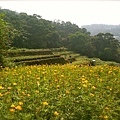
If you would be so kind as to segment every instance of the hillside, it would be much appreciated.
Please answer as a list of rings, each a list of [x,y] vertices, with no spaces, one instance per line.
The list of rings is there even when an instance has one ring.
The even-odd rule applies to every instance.
[[[114,35],[116,39],[119,39],[120,41],[120,31],[119,33],[120,29],[120,25],[114,25],[100,24],[92,24],[90,25],[83,25],[82,28],[86,28],[91,34],[92,36],[97,34],[100,33],[110,33]]]
[[[17,12],[5,9],[0,9],[0,14],[4,14],[5,15],[4,19],[6,22],[10,24],[11,28],[15,30],[12,31],[15,33],[15,37],[11,40],[11,46],[19,48],[39,49],[42,48],[52,48],[64,46],[66,42],[67,38],[69,34],[72,34],[76,32],[86,33],[88,32],[84,29],[79,28],[76,24],[72,24],[72,23],[68,21],[69,22],[59,21],[51,21],[44,19],[39,15],[35,14],[31,15],[29,15],[26,13],[17,13]]]
[[[40,15],[35,14],[31,15],[27,15],[27,13],[17,13],[17,12],[5,9],[0,9],[1,20],[2,18],[6,23],[9,27],[8,32],[4,32],[0,33],[1,37],[2,35],[4,40],[6,37],[10,37],[10,38],[6,40],[10,40],[7,45],[4,41],[3,39],[2,43],[4,45],[0,46],[0,47],[4,49],[6,45],[6,48],[16,48],[37,49],[47,49],[64,47],[68,49],[70,51],[72,51],[79,54],[93,58],[99,58],[103,60],[120,62],[120,42],[116,39],[114,38],[113,34],[109,33],[98,33],[97,35],[93,36],[89,35],[92,34],[85,29],[87,28],[80,28],[75,24],[73,24],[69,21],[66,22],[62,21],[51,21],[43,19]]]

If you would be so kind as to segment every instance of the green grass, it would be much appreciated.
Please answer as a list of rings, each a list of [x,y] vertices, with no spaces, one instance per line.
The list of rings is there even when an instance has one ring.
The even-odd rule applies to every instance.
[[[102,65],[94,66],[84,66],[80,67],[79,65],[65,64],[67,65],[49,65],[35,66],[37,65],[31,66],[20,66],[13,68],[5,68],[0,71],[0,118],[3,120],[119,120],[120,116],[119,117],[120,109],[120,68],[115,66]]]

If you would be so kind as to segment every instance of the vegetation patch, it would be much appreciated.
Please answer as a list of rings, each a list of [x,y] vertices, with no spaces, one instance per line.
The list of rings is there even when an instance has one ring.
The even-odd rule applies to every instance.
[[[65,65],[48,65],[20,66],[13,68],[5,68],[0,71],[0,117],[4,120],[19,120],[17,119],[24,120],[22,119],[29,120],[119,120],[120,106],[120,79],[119,81],[120,75],[120,71],[119,67],[113,66],[104,65],[100,66],[84,66],[80,67],[79,65],[71,65],[67,64]]]

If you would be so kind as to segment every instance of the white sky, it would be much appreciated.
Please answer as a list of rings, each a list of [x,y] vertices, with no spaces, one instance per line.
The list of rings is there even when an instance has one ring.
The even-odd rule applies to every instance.
[[[37,14],[42,16],[42,18],[49,20],[58,20],[58,19],[62,21],[69,21],[78,25],[78,26],[90,24],[112,24],[117,25],[115,24],[120,24],[120,2],[119,0],[113,1],[106,1],[102,0],[100,1],[82,0],[84,1],[78,0],[36,0],[32,1],[26,0],[27,1],[19,0],[14,1],[12,0],[8,1],[6,0],[2,0],[4,1],[0,1],[0,7],[3,8],[12,10],[18,12],[24,12],[28,14]]]

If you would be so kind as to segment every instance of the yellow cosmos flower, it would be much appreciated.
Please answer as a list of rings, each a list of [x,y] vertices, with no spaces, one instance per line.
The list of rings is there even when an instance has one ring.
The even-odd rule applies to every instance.
[[[37,77],[37,80],[40,80],[40,77]]]
[[[38,80],[37,83],[38,87],[40,84],[40,82]]]
[[[82,81],[85,81],[85,78],[82,78]]]
[[[55,79],[55,82],[58,82],[58,79]]]
[[[4,94],[0,93],[0,97],[4,96],[2,95]]]
[[[64,77],[64,75],[61,75],[61,77]]]
[[[23,102],[20,102],[17,104],[22,105],[23,105]]]
[[[60,88],[60,85],[58,85],[55,87]]]
[[[6,95],[10,93],[11,92],[5,92],[7,93],[3,93]]]
[[[45,101],[44,100],[43,105],[47,106],[48,104],[49,103]]]
[[[30,94],[27,94],[28,97],[30,97]]]
[[[88,83],[88,81],[84,79],[83,81],[82,79],[82,83]]]
[[[13,83],[14,86],[18,85],[16,84],[18,83]]]
[[[15,111],[16,110],[12,108],[8,110],[10,110],[10,112],[14,113]]]
[[[109,89],[112,90],[112,88]]]
[[[109,110],[109,108],[107,107],[105,107],[105,110]]]
[[[58,116],[59,114],[56,110],[54,113],[55,116]]]
[[[106,115],[105,114],[104,119],[108,119],[108,116]]]
[[[15,109],[20,110],[22,110],[22,107],[19,105],[15,107]]]
[[[88,86],[86,84],[82,84],[84,85],[82,86],[86,88]]]
[[[108,71],[108,74],[111,74],[112,72],[113,71]]]
[[[11,108],[15,108],[15,105],[13,104],[12,103]]]
[[[92,89],[96,89],[96,87],[94,86],[92,86]]]
[[[66,94],[69,94],[70,93],[67,89],[66,92]]]
[[[46,72],[42,72],[43,76],[45,73]]]
[[[23,93],[21,94],[26,95],[24,91],[21,92]]]
[[[4,89],[4,87],[0,86],[0,89]]]
[[[90,96],[94,96],[94,94],[92,93],[90,93]]]
[[[6,88],[9,90],[10,90],[13,88],[11,87]]]
[[[39,93],[39,91],[37,90],[34,92]]]

